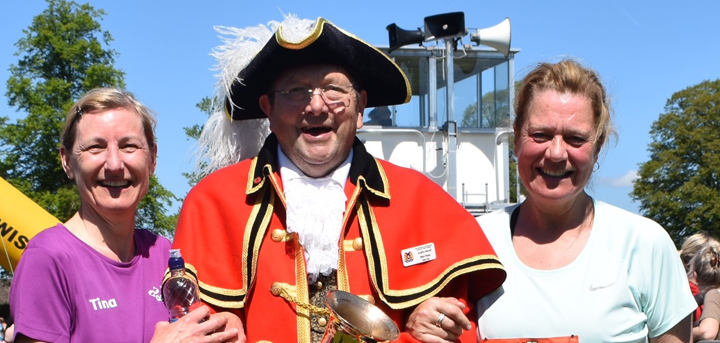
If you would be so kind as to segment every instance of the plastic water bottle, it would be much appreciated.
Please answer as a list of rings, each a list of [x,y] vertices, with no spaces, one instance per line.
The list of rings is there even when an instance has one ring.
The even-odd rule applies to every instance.
[[[185,265],[179,249],[170,249],[170,256],[168,264],[171,275],[162,288],[163,298],[165,305],[169,312],[170,316],[170,322],[174,322],[198,306],[200,306],[200,301],[197,282],[195,282],[193,278],[185,274]]]

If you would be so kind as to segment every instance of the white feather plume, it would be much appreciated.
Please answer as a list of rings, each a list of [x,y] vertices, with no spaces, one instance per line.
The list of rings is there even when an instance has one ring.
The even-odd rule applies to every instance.
[[[307,19],[298,19],[294,14],[284,15],[284,22],[271,21],[267,24],[244,28],[220,26],[215,27],[223,44],[215,48],[211,55],[217,59],[217,64],[214,69],[218,71],[213,101],[213,113],[205,124],[198,140],[198,149],[195,154],[196,159],[195,172],[199,175],[204,176],[216,170],[256,155],[270,132],[268,119],[233,120],[226,115],[224,100],[230,98],[230,91],[233,81],[244,82],[238,78],[239,72],[244,69],[281,26],[284,39],[293,42],[299,42],[310,36],[315,22]]]
[[[309,37],[313,30],[315,25],[315,21],[310,20],[306,19],[299,19],[293,15],[287,15],[285,19],[281,25],[282,29],[282,36],[286,41],[294,43],[299,43]]]
[[[223,111],[215,111],[205,124],[198,141],[198,146],[195,172],[203,177],[219,169],[257,155],[265,139],[269,133],[269,119],[253,119],[237,121],[231,121]]]

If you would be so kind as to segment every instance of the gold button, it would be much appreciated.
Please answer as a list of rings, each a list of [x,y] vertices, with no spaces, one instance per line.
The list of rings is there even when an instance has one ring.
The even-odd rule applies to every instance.
[[[359,251],[363,249],[363,242],[362,238],[358,237],[353,242],[353,248],[355,251]]]
[[[318,319],[318,324],[323,327],[327,325],[327,319],[326,319],[323,317],[322,317]]]
[[[279,296],[281,293],[283,287],[281,283],[279,282],[274,282],[272,285],[270,290],[272,295],[277,296]]]
[[[317,290],[321,290],[323,286],[322,282],[321,281],[317,281],[317,284],[316,282],[315,286]]]
[[[287,234],[285,230],[281,229],[276,229],[272,231],[271,237],[273,241],[278,242],[282,242],[284,241]]]

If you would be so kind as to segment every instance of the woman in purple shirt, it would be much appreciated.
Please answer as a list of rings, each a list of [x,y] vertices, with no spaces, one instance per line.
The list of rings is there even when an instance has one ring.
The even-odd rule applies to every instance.
[[[65,174],[77,184],[81,202],[79,211],[65,223],[42,231],[31,240],[18,265],[11,288],[11,311],[15,322],[16,342],[185,342],[236,342],[241,328],[238,317],[228,313],[210,314],[210,308],[202,306],[174,323],[168,323],[168,312],[163,305],[160,289],[169,254],[170,242],[165,238],[135,227],[135,213],[139,203],[147,192],[150,178],[156,166],[157,147],[154,137],[155,120],[148,109],[127,93],[112,87],[91,90],[69,110],[62,133],[60,155]]]

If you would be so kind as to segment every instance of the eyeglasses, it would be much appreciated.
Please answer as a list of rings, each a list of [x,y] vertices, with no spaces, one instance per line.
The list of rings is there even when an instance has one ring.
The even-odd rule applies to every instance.
[[[342,107],[348,107],[351,93],[354,89],[354,86],[331,85],[333,84],[314,88],[296,87],[285,91],[279,90],[275,90],[275,92],[281,94],[286,99],[291,102],[300,103],[310,101],[317,93],[314,91],[319,90],[319,94],[329,109],[336,110]]]

